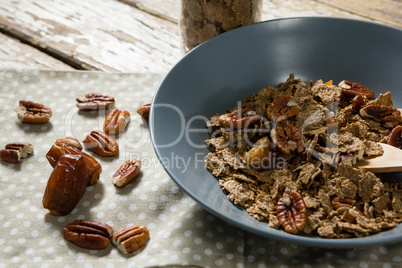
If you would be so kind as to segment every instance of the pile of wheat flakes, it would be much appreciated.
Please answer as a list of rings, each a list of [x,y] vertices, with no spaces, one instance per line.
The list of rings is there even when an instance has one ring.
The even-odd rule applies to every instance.
[[[277,214],[277,203],[294,191],[303,198],[307,215],[303,229],[296,233],[300,235],[312,235],[330,238],[362,237],[394,227],[402,220],[402,188],[398,182],[379,178],[373,173],[353,166],[360,157],[381,155],[383,151],[377,142],[386,142],[392,129],[381,121],[361,116],[350,99],[345,105],[340,87],[320,81],[304,83],[291,74],[287,81],[276,87],[267,87],[249,97],[243,99],[241,106],[228,110],[229,117],[238,111],[234,121],[239,122],[243,117],[253,118],[243,126],[229,124],[222,118],[222,114],[214,114],[207,123],[211,136],[206,142],[210,149],[205,161],[206,166],[219,181],[220,186],[231,202],[246,209],[249,214],[260,221],[266,221],[271,228],[283,229]],[[273,114],[267,114],[267,108],[281,97],[287,101],[289,111],[298,106],[296,113],[287,117],[279,116],[288,112],[274,108]],[[393,106],[390,91],[363,103],[359,109],[369,105],[384,105]]]

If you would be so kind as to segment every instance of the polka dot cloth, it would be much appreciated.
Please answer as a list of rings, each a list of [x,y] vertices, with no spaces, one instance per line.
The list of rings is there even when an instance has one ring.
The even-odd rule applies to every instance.
[[[393,245],[351,249],[321,249],[304,247],[259,237],[236,228],[211,215],[189,197],[172,181],[159,163],[150,144],[147,125],[135,112],[139,106],[150,101],[163,76],[144,74],[123,74],[88,72],[63,72],[28,70],[0,70],[0,148],[11,142],[31,142],[35,147],[35,153],[17,164],[0,163],[0,267],[106,267],[144,267],[170,265],[174,266],[221,267],[331,267],[397,267],[402,265],[402,245]],[[89,92],[100,92],[115,96],[117,109],[127,109],[131,114],[131,122],[124,133],[116,137],[120,147],[119,157],[105,158],[94,155],[102,165],[103,171],[98,183],[88,187],[85,194],[71,214],[58,217],[50,215],[42,206],[42,196],[52,169],[44,156],[58,137],[73,136],[82,141],[91,130],[102,129],[105,112],[81,112],[75,106],[75,98]],[[132,225],[144,225],[150,230],[150,239],[145,246],[133,254],[125,255],[112,246],[102,250],[89,250],[80,248],[62,238],[62,229],[66,224],[77,219],[85,219],[104,222],[119,230]],[[54,111],[50,123],[43,125],[20,124],[14,111],[21,99],[30,100],[48,105]],[[143,169],[138,178],[124,188],[118,190],[112,185],[111,177],[125,159],[131,158],[143,159]]]

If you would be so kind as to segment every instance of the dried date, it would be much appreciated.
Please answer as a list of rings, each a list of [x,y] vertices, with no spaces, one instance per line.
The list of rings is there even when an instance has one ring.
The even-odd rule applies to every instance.
[[[47,183],[42,202],[44,208],[48,209],[51,214],[56,215],[67,215],[72,211],[85,193],[87,184],[87,180],[85,176],[87,167],[84,157],[80,155],[73,155],[67,154],[60,157]]]
[[[99,162],[97,161],[91,156],[73,147],[65,146],[61,146],[53,145],[46,155],[47,160],[54,169],[60,157],[63,155],[71,154],[72,155],[81,155],[85,159],[87,167],[85,177],[88,183],[88,185],[96,183],[99,179],[100,175],[102,171],[102,168]]]

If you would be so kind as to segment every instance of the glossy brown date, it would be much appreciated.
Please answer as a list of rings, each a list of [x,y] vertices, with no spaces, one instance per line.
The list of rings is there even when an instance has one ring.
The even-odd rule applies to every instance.
[[[87,186],[87,180],[85,176],[87,167],[84,157],[80,155],[75,155],[67,154],[61,156],[56,164],[52,173],[51,174],[46,187],[42,201],[43,207],[49,210],[51,214],[59,216],[60,215],[64,216],[68,214],[72,211],[84,194]]]
[[[102,171],[101,165],[91,156],[75,148],[70,147],[66,146],[61,146],[53,145],[46,155],[46,157],[52,167],[55,167],[57,162],[62,155],[70,154],[73,155],[81,155],[85,159],[87,166],[86,177],[88,184],[92,184],[96,183],[99,179],[100,175]]]

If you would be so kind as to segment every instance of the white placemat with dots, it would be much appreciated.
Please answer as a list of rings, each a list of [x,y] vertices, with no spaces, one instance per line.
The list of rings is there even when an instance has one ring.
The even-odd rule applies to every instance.
[[[39,70],[0,70],[0,148],[11,142],[29,142],[35,146],[34,154],[16,164],[0,162],[0,267],[141,267],[164,266],[231,267],[292,267],[297,265],[303,267],[317,266],[322,267],[397,267],[402,264],[402,245],[379,246],[356,249],[322,249],[303,247],[259,237],[232,226],[211,215],[183,192],[170,178],[160,164],[151,146],[147,125],[136,112],[138,107],[150,101],[163,76],[158,74],[136,74],[80,72],[40,71]],[[103,171],[97,184],[87,187],[86,192],[74,210],[67,216],[51,216],[42,205],[43,193],[52,170],[45,156],[55,139],[73,135],[80,141],[93,130],[102,128],[106,112],[82,112],[75,107],[75,98],[90,92],[106,93],[115,97],[117,108],[129,110],[132,119],[125,132],[115,138],[120,145],[120,155],[108,158],[92,155],[101,163]],[[111,245],[103,250],[89,250],[80,248],[64,240],[62,234],[63,226],[77,219],[86,219],[107,223],[117,231],[132,225],[144,225],[150,230],[150,241],[134,254],[124,255]],[[53,113],[50,123],[43,125],[33,125],[20,123],[14,111],[20,100],[29,100],[43,104],[51,108]],[[130,157],[142,159],[142,172],[137,179],[122,189],[115,188],[110,179],[122,162]]]

